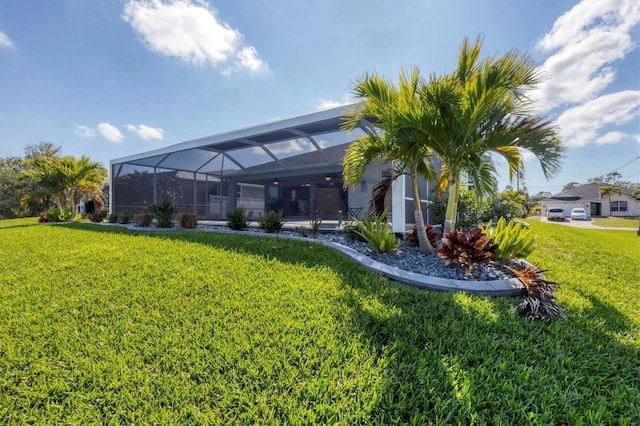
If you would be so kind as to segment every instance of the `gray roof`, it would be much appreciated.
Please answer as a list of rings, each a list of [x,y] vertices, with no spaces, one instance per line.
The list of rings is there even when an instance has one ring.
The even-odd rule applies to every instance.
[[[612,184],[604,183],[591,183],[589,184],[581,185],[559,193],[555,194],[545,200],[575,201],[582,200],[593,200],[601,198],[599,191],[601,187],[608,186]],[[634,189],[618,186],[622,194],[633,196]]]

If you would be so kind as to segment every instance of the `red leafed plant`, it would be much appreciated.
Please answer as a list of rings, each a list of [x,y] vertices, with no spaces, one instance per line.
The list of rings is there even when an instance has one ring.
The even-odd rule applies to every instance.
[[[445,234],[442,239],[443,247],[437,250],[438,256],[445,260],[446,265],[454,263],[465,268],[465,274],[470,275],[472,268],[479,263],[488,263],[492,258],[493,254],[497,248],[497,245],[492,243],[491,238],[486,235],[481,228],[470,230],[465,233],[459,230],[452,231]]]
[[[434,231],[432,226],[425,224],[425,228],[427,235],[429,241],[432,247],[436,247],[437,241],[439,237],[438,233]],[[414,225],[412,232],[407,234],[406,238],[409,245],[414,246],[418,246],[419,242],[417,229],[417,225]]]
[[[49,222],[51,220],[47,217],[46,213],[42,212],[41,214],[40,212],[40,218],[39,216],[38,222],[43,223]]]

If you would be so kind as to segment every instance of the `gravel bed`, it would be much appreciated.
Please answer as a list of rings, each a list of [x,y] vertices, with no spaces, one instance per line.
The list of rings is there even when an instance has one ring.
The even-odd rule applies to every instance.
[[[425,255],[420,252],[418,247],[409,246],[404,240],[399,247],[391,253],[381,254],[376,253],[368,243],[354,241],[339,233],[318,233],[313,239],[341,244],[357,251],[381,263],[407,271],[425,275],[457,280],[475,280],[486,281],[507,279],[515,277],[513,273],[501,265],[479,264],[474,267],[470,276],[465,276],[464,269],[456,265],[446,266],[443,259],[439,258],[437,254]],[[277,235],[300,237],[299,232],[287,231],[280,231]],[[250,228],[243,232],[254,233],[263,233],[259,228]],[[229,229],[225,227],[207,226],[206,230]]]

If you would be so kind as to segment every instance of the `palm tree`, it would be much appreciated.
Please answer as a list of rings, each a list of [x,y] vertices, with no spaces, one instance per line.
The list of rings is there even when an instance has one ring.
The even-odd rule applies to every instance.
[[[425,229],[418,184],[419,177],[429,180],[435,179],[435,171],[431,163],[431,151],[429,147],[428,134],[420,129],[420,122],[425,114],[429,114],[419,96],[419,90],[424,84],[417,67],[408,72],[400,73],[398,86],[375,74],[366,76],[361,80],[354,82],[353,94],[361,101],[358,108],[347,113],[342,129],[350,131],[360,126],[363,120],[373,120],[379,132],[372,132],[361,136],[348,147],[344,160],[343,171],[345,186],[354,186],[360,181],[367,166],[373,163],[392,163],[393,167],[383,186],[388,189],[391,181],[405,173],[411,178],[414,203],[414,214],[418,235],[420,249],[422,253],[432,253],[434,249],[429,242]]]
[[[466,38],[462,46],[456,71],[450,76],[435,78],[424,87],[423,96],[425,101],[437,107],[438,116],[436,120],[440,134],[431,134],[430,144],[443,163],[437,187],[441,193],[448,188],[449,195],[445,220],[444,233],[453,230],[455,226],[461,176],[464,172],[474,183],[474,187],[478,195],[495,193],[497,189],[496,169],[488,153],[494,153],[503,157],[508,165],[510,179],[524,170],[521,149],[529,150],[539,161],[546,178],[550,178],[559,170],[560,158],[563,151],[554,125],[547,119],[532,115],[531,103],[525,93],[542,81],[535,63],[528,57],[512,52],[497,59],[493,57],[478,61],[482,43],[479,38],[472,46]],[[454,81],[458,90],[441,93],[436,83],[441,79]]]
[[[599,188],[599,194],[601,198],[604,196],[608,196],[609,206],[609,216],[611,216],[611,196],[612,194],[621,195],[621,191],[620,190],[617,186],[613,185],[608,185],[610,186],[604,186]]]
[[[22,179],[30,179],[36,184],[35,188],[24,196],[22,200],[23,203],[33,200],[50,200],[60,209],[66,208],[74,212],[76,207],[79,203],[83,194],[92,199],[98,208],[103,207],[102,192],[102,184],[107,175],[107,170],[99,162],[92,162],[88,157],[83,156],[78,160],[73,157],[52,157],[39,156],[27,160],[28,169],[23,172]]]

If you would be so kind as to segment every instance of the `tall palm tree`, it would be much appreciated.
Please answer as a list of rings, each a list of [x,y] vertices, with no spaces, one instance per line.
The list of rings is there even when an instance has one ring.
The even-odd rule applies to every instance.
[[[393,168],[387,180],[389,182],[405,173],[411,178],[414,203],[414,214],[418,235],[420,250],[424,253],[432,253],[434,249],[429,242],[425,229],[418,184],[419,177],[429,180],[435,179],[435,171],[431,163],[431,151],[429,147],[428,134],[420,129],[419,125],[423,115],[428,114],[419,96],[419,91],[424,83],[417,67],[408,72],[401,72],[398,86],[376,74],[368,75],[353,84],[353,93],[360,102],[359,107],[349,112],[343,124],[343,130],[352,130],[360,126],[363,120],[374,120],[378,132],[365,134],[352,143],[347,150],[343,164],[343,171],[345,186],[354,186],[361,180],[366,167],[373,163],[393,163]]]
[[[621,195],[621,191],[620,190],[617,186],[613,185],[608,185],[610,186],[604,186],[599,188],[599,193],[600,197],[607,196],[608,196],[609,206],[609,216],[611,216],[611,196],[612,194]]]
[[[449,190],[444,232],[454,230],[461,176],[464,172],[474,183],[477,194],[494,194],[497,190],[496,169],[488,153],[494,153],[503,157],[508,165],[510,179],[524,170],[521,148],[530,151],[539,161],[545,177],[550,178],[558,171],[563,150],[555,127],[551,121],[533,115],[532,104],[526,96],[526,91],[535,87],[542,79],[535,63],[528,57],[512,52],[498,58],[479,59],[482,43],[479,38],[472,46],[465,38],[460,52],[457,70],[450,76],[432,78],[430,84],[424,86],[423,97],[427,103],[437,106],[439,134],[430,135],[431,146],[441,159],[443,164],[437,187],[439,191]],[[457,91],[443,93],[433,89],[438,87],[437,80],[452,80],[457,84]]]
[[[107,170],[99,162],[92,162],[88,157],[83,156],[78,160],[72,156],[59,158],[53,157],[38,156],[27,161],[29,168],[23,172],[22,179],[30,179],[36,184],[35,189],[25,195],[22,199],[23,203],[32,200],[51,200],[59,209],[67,208],[73,212],[80,201],[83,194],[92,199],[98,208],[103,207],[102,194],[102,184],[107,175]]]

